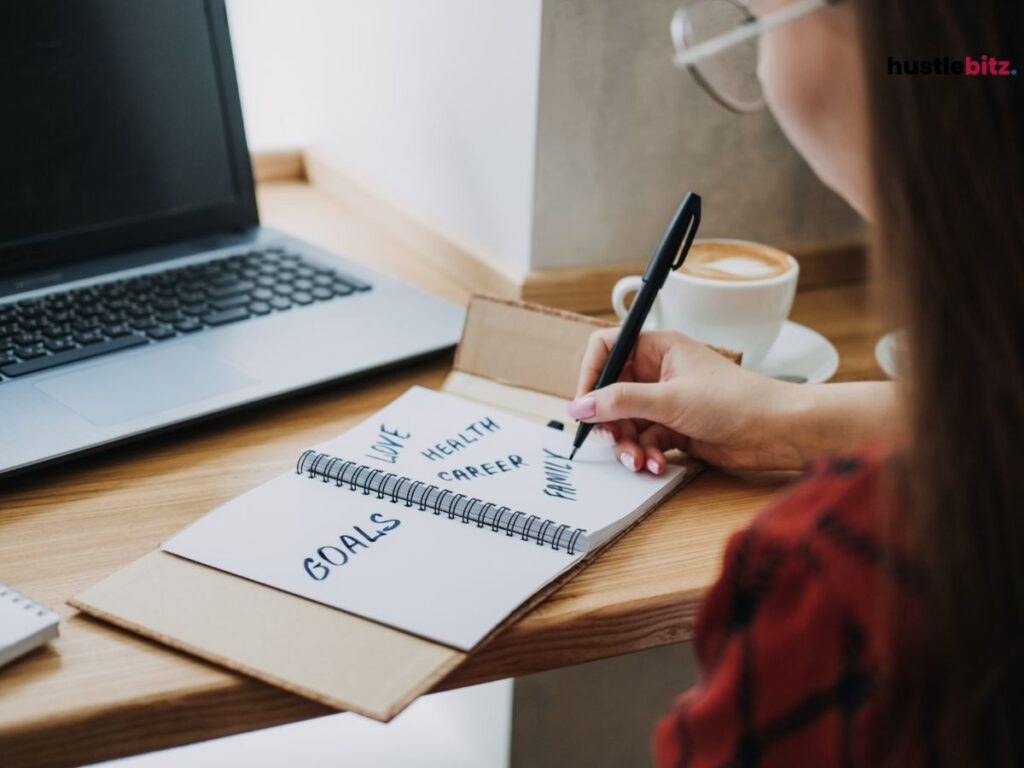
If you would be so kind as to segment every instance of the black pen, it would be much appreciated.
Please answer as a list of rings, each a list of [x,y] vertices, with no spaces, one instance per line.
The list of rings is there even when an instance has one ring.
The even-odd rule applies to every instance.
[[[643,326],[659,292],[671,271],[679,268],[685,260],[691,246],[701,219],[701,197],[691,191],[684,198],[664,234],[660,244],[653,254],[642,278],[642,284],[627,314],[615,343],[595,384],[594,391],[617,381],[630,357]],[[569,460],[572,460],[594,425],[590,423],[579,423]]]

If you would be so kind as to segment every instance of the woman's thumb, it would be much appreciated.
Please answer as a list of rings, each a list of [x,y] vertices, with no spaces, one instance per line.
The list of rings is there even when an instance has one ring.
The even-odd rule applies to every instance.
[[[572,401],[567,410],[570,417],[583,421],[595,423],[637,418],[660,423],[664,423],[663,419],[668,410],[666,394],[663,383],[615,383],[591,392]]]

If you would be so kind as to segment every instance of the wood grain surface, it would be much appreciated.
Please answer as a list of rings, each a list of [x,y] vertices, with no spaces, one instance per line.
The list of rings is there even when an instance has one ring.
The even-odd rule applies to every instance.
[[[300,448],[335,435],[414,384],[439,388],[451,362],[445,358],[364,381],[333,386],[216,419],[6,481],[0,488],[0,578],[61,613],[61,639],[0,671],[0,754],[3,765],[74,765],[201,740],[323,714],[325,708],[83,617],[64,605],[68,597],[156,547],[161,540],[220,503],[287,469]],[[698,601],[716,575],[727,535],[748,520],[788,478],[776,476],[731,475],[709,470],[650,516],[574,580],[485,647],[440,685],[450,687],[528,673],[688,639]],[[263,220],[462,303],[474,287],[457,274],[443,274],[417,261],[415,252],[307,185],[295,181],[263,184],[259,192]],[[883,329],[870,313],[866,289],[860,283],[799,292],[792,318],[820,330],[837,345],[843,361],[837,378],[845,380],[880,378],[871,350]]]

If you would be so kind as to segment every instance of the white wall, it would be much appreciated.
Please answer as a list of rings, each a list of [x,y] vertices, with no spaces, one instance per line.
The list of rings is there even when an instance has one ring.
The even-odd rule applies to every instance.
[[[318,145],[335,165],[471,251],[519,269],[528,267],[533,207],[533,164],[537,109],[541,0],[334,0],[230,0],[229,13],[250,146],[254,149]]]
[[[253,151],[307,147],[324,125],[324,116],[321,79],[322,61],[330,52],[310,44],[311,32],[320,26],[320,17],[331,4],[314,0],[229,0],[227,5],[232,44],[249,146]]]
[[[668,22],[678,0],[388,0],[229,0],[229,12],[250,145],[255,149],[319,146],[332,164],[468,250],[518,272],[647,258],[684,191],[692,188],[705,196],[703,236],[745,237],[787,247],[814,246],[858,237],[863,225],[844,203],[822,186],[785,140],[769,114],[735,116],[707,98],[685,73],[671,68]]]

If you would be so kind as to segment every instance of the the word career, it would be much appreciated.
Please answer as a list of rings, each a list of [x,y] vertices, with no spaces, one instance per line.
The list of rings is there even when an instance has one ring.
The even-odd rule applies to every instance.
[[[438,478],[447,482],[469,480],[513,471],[527,465],[521,455],[510,454],[506,458],[449,470],[442,470],[437,473]]]

